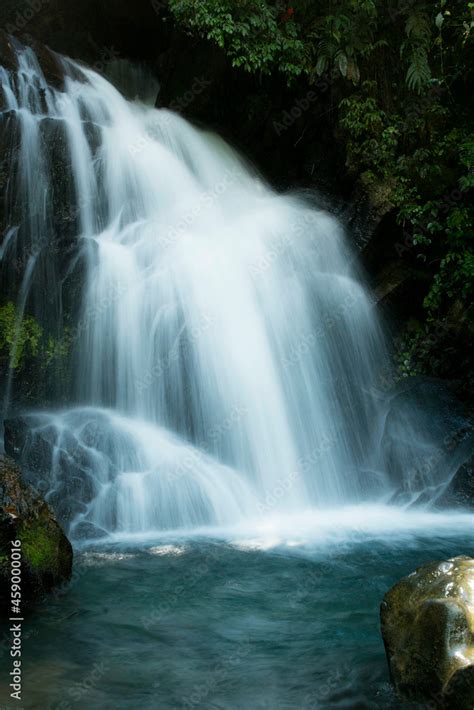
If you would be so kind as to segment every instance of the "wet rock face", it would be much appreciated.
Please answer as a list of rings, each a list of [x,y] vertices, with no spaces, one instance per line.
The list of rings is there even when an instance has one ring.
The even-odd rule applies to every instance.
[[[392,502],[405,504],[430,503],[440,508],[447,508],[474,505],[474,500],[467,484],[467,476],[463,476],[461,470],[474,454],[474,428],[472,418],[447,384],[437,379],[418,376],[404,379],[385,394],[387,401],[387,412],[381,444],[386,467],[396,490]],[[454,487],[463,488],[462,501],[460,496],[454,494]],[[416,440],[406,432],[417,430]],[[453,495],[444,496],[452,486]]]
[[[64,71],[60,59],[56,53],[43,44],[29,37],[25,40],[31,39],[33,41],[28,42],[34,50],[37,56],[41,68],[49,85],[62,90],[64,89]],[[15,52],[16,37],[8,33],[4,29],[0,28],[0,64],[6,68],[15,71],[18,67],[18,61]],[[17,37],[20,34],[15,26],[11,27]]]
[[[34,404],[44,406],[65,402],[71,392],[71,355],[74,344],[81,338],[82,330],[78,326],[87,271],[89,248],[85,249],[81,235],[81,210],[85,205],[78,197],[74,180],[67,119],[48,115],[46,104],[46,88],[33,90],[36,84],[32,79],[32,91],[38,102],[34,108],[37,133],[33,143],[31,131],[14,105],[11,94],[19,98],[18,55],[28,53],[32,62],[33,50],[44,78],[35,78],[48,89],[60,89],[64,86],[65,72],[76,79],[83,79],[82,75],[45,46],[35,42],[23,45],[0,29],[0,72],[8,74],[11,93],[0,91],[0,249],[3,253],[0,265],[1,301],[18,305],[22,284],[29,283],[24,306],[25,315],[34,319],[41,331],[35,351],[29,348],[20,366],[11,368],[6,344],[0,351],[0,397],[7,395],[2,384],[9,382],[9,412],[20,411]],[[91,121],[84,118],[84,130],[92,151],[100,149],[101,130]],[[32,158],[30,168],[25,167],[25,154]],[[31,172],[38,180],[30,182],[25,176]],[[56,91],[56,102],[62,97]]]
[[[33,488],[22,480],[20,468],[7,456],[0,456],[0,584],[3,592],[0,596],[0,607],[8,605],[10,584],[10,569],[9,565],[12,541],[21,541],[21,581],[22,603],[30,603],[39,598],[52,589],[68,581],[71,575],[73,554],[71,545],[58,524],[48,506]]]
[[[5,449],[10,456],[20,463],[24,474],[24,478],[45,496],[59,522],[69,534],[70,524],[78,514],[86,511],[88,503],[94,496],[88,472],[87,461],[81,458],[82,452],[75,442],[69,442],[69,449],[66,453],[67,442],[61,442],[63,447],[57,447],[57,435],[52,427],[39,427],[35,417],[33,415],[5,420]]]
[[[399,582],[385,595],[381,607],[381,626],[392,680],[398,692],[402,697],[423,702],[426,707],[471,710],[474,706],[474,558],[456,557],[443,562],[432,563],[423,566]]]
[[[102,458],[104,469],[108,471],[108,479],[113,480],[118,472],[114,462],[113,442],[108,438],[107,430],[99,418],[93,419],[82,427],[77,437],[68,431],[60,432],[52,420],[47,421],[40,415],[31,414],[4,420],[4,436],[5,450],[21,467],[24,480],[32,485],[43,495],[58,521],[71,539],[103,537],[105,533],[102,529],[96,528],[92,523],[80,520],[81,515],[86,515],[90,502],[100,493],[100,486],[95,477],[95,466],[98,456]]]
[[[457,470],[446,490],[436,502],[439,507],[456,508],[474,510],[474,456],[473,456]]]

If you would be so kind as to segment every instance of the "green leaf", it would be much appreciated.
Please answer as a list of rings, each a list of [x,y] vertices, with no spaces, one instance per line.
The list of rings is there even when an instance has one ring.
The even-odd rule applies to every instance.
[[[342,76],[346,77],[347,75],[348,64],[347,57],[344,53],[341,52],[338,56],[338,65]]]
[[[326,70],[328,66],[328,60],[327,56],[323,55],[321,55],[318,59],[316,65],[316,71],[319,76],[321,76]]]

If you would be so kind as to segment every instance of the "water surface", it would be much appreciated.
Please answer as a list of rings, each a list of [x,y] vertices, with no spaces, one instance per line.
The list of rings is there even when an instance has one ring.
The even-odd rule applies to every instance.
[[[385,509],[385,529],[380,528],[383,510],[371,509],[347,510],[321,524],[308,514],[298,530],[296,519],[278,526],[269,522],[254,530],[211,531],[204,535],[109,541],[77,551],[73,581],[67,590],[49,599],[25,622],[24,708],[192,708],[278,710],[325,708],[410,708],[397,700],[390,687],[383,645],[379,631],[379,603],[390,585],[425,562],[473,552],[472,516],[455,517],[426,515],[412,516]]]

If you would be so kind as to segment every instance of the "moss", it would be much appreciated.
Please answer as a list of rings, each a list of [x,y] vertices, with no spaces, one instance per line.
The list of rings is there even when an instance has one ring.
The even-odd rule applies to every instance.
[[[51,530],[42,521],[38,520],[31,524],[22,526],[19,533],[19,537],[22,543],[22,549],[23,557],[34,570],[38,572],[44,571],[55,572],[58,562],[58,549],[57,540],[51,536]]]
[[[54,392],[58,393],[67,391],[69,387],[69,359],[72,343],[71,329],[67,327],[52,334],[42,327],[33,316],[25,314],[20,318],[14,303],[10,301],[0,305],[0,363],[3,372],[8,368],[17,378],[18,385],[32,403],[44,402]]]
[[[19,368],[22,364],[27,353],[34,356],[38,354],[39,347],[43,332],[42,328],[32,316],[27,316],[21,319],[19,318],[14,303],[10,301],[0,307],[0,351],[6,352],[9,358],[9,364],[10,368],[15,369]]]
[[[53,361],[66,359],[70,353],[72,340],[70,331],[67,327],[60,338],[49,337],[45,349],[45,361],[46,365],[50,365]]]
[[[29,484],[22,481],[20,468],[6,456],[0,454],[0,587],[8,587],[10,580],[10,567],[11,541],[19,539],[21,544],[22,568],[21,572],[22,588],[22,602],[29,605],[56,586],[64,584],[71,577],[73,554],[71,546],[46,503]],[[4,609],[7,599],[6,595],[0,595],[0,612]],[[12,516],[10,511],[13,506],[17,515]]]

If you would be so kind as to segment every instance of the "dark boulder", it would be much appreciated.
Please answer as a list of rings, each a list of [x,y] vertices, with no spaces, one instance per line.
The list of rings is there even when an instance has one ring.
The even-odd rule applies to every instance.
[[[439,497],[436,501],[437,506],[444,508],[457,508],[474,510],[474,455],[457,470],[444,492]]]
[[[113,481],[118,473],[115,458],[114,440],[110,433],[102,416],[86,409],[76,417],[70,426],[58,424],[57,416],[53,414],[34,413],[7,419],[4,423],[5,451],[20,464],[24,478],[41,493],[70,538],[101,537],[106,533],[86,518],[92,502],[99,494],[105,482],[98,479],[97,472],[98,461],[105,480]]]
[[[421,496],[418,502],[436,501],[458,469],[474,455],[474,428],[472,420],[463,405],[445,382],[437,379],[418,376],[404,379],[387,393],[387,409],[381,441],[382,455],[385,467],[388,471],[396,492],[393,502],[410,502]]]
[[[18,63],[14,46],[12,39],[4,30],[0,29],[0,65],[1,65],[10,70],[16,70],[18,67]]]
[[[354,185],[346,216],[350,228],[354,238],[354,242],[357,249],[365,253],[365,261],[369,263],[374,260],[381,261],[379,253],[372,255],[373,251],[387,248],[386,240],[384,240],[384,234],[379,231],[385,217],[394,211],[394,205],[392,201],[394,189],[393,181],[380,182],[367,182],[361,177]],[[392,259],[396,253],[392,251],[389,255]]]
[[[65,75],[64,66],[59,55],[40,42],[35,41],[31,43],[31,47],[37,56],[38,62],[45,78],[49,86],[60,90],[64,90],[65,84]]]
[[[71,578],[73,556],[72,547],[48,506],[33,487],[23,481],[20,468],[6,456],[0,456],[0,581],[3,592],[0,598],[0,606],[4,607],[8,606],[10,585],[10,558],[13,541],[19,541],[21,553],[21,585],[22,603],[30,603],[40,598],[55,587],[65,584]]]
[[[25,479],[44,495],[62,526],[68,531],[71,523],[80,513],[85,513],[89,502],[93,499],[95,494],[91,474],[91,470],[85,449],[71,436],[70,440],[58,439],[58,432],[54,425],[45,424],[35,415],[27,415],[5,420],[4,426],[5,434],[5,449],[8,454],[20,463]]]
[[[381,627],[391,678],[399,695],[403,698],[423,703],[423,707],[441,708],[457,710],[473,710],[474,697],[474,559],[467,557],[456,557],[445,561],[426,564],[401,580],[386,594],[381,605]]]

